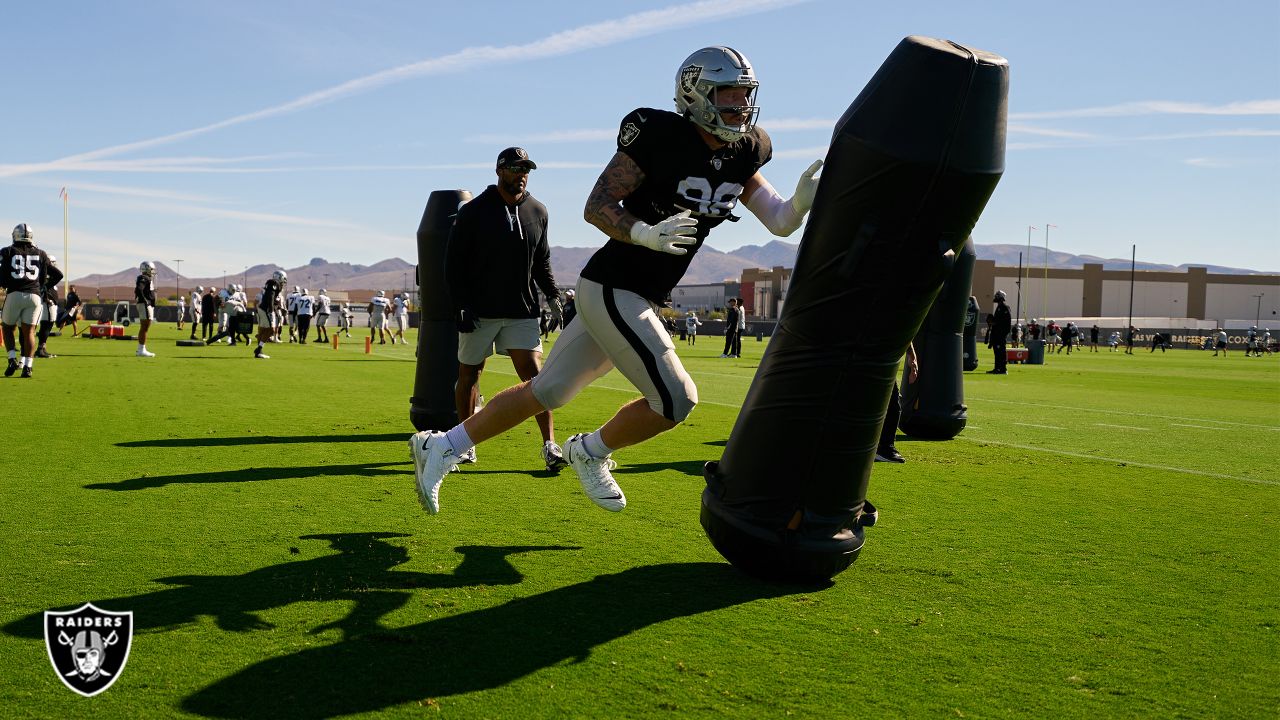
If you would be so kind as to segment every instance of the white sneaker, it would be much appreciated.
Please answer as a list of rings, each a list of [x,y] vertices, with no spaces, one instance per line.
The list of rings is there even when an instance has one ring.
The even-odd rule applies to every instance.
[[[139,357],[155,357],[155,354],[145,349],[145,347],[141,347],[143,348],[138,348],[135,354]]]
[[[557,471],[569,463],[565,458],[561,447],[552,441],[546,441],[543,446],[541,452],[542,458],[548,471]]]
[[[458,464],[475,464],[477,460],[476,450],[474,446],[466,452],[461,454],[458,458]]]
[[[598,459],[592,457],[586,451],[584,444],[586,434],[575,434],[566,443],[568,461],[578,475],[583,492],[597,505],[612,512],[618,512],[626,507],[626,498],[610,473],[610,469],[616,466],[609,457]]]
[[[258,352],[253,356],[257,359],[270,359],[270,356],[262,352]]]
[[[416,490],[420,504],[430,514],[437,514],[439,510],[439,490],[445,476],[456,468],[459,459],[445,438],[445,434],[440,432],[420,431],[408,440],[415,466]]]

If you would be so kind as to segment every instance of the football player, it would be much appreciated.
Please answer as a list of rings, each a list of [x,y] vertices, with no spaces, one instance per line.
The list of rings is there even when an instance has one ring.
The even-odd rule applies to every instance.
[[[370,315],[370,339],[373,339],[375,329],[379,340],[379,344],[386,344],[386,335],[389,329],[388,317],[390,309],[390,302],[386,297],[385,290],[379,290],[377,294],[371,301],[368,308]]]
[[[331,310],[331,301],[325,288],[321,288],[316,298],[316,342],[327,343],[329,339],[327,333],[327,323]]]
[[[56,285],[64,275],[50,260],[46,253],[34,245],[34,232],[30,225],[24,223],[16,226],[12,232],[12,245],[0,250],[0,286],[7,291],[0,322],[3,327],[3,337],[8,356],[8,364],[3,375],[10,377],[21,368],[21,378],[31,378],[36,340],[36,327],[42,315],[41,289],[44,284]],[[20,337],[15,338],[15,328],[21,331]]]
[[[204,293],[204,287],[198,286],[191,292],[190,303],[192,319],[190,340],[196,339],[197,326],[201,323],[202,309],[202,297]]]
[[[146,342],[149,328],[154,320],[156,301],[154,285],[155,265],[152,261],[143,261],[139,267],[139,273],[135,282],[135,298],[136,308],[139,318],[138,346],[135,355],[141,357],[153,357],[156,355],[147,349]]]
[[[439,489],[444,477],[473,445],[501,433],[534,414],[562,406],[594,380],[616,367],[644,396],[624,405],[600,430],[571,437],[564,447],[585,494],[599,507],[620,512],[627,501],[610,473],[612,451],[642,442],[681,423],[697,402],[697,391],[659,317],[658,310],[713,228],[731,218],[740,201],[775,235],[788,236],[800,227],[815,198],[820,160],[803,172],[793,197],[784,201],[759,171],[773,157],[769,135],[756,125],[758,81],[747,58],[730,47],[708,47],[691,54],[675,73],[675,113],[651,108],[637,108],[621,120],[616,151],[591,191],[583,215],[610,238],[582,269],[577,289],[577,319],[565,328],[538,376],[499,393],[484,408],[446,433],[420,432],[410,439],[420,504],[431,514],[439,511]]]
[[[42,314],[37,333],[37,349],[34,357],[41,358],[51,358],[57,356],[48,352],[46,348],[47,340],[57,318],[58,308],[58,295],[57,284],[48,284],[48,277],[42,286],[41,295],[43,305]],[[48,260],[51,266],[56,267],[57,263],[55,256],[49,255]]]
[[[289,342],[293,343],[297,341],[296,324],[297,300],[301,293],[301,287],[295,285],[292,292],[289,293],[285,299],[285,304],[288,314],[289,336]]]
[[[403,333],[408,326],[408,292],[395,295],[392,299],[392,308],[396,323],[396,329],[391,339],[394,345],[398,339],[401,344],[406,343]]]
[[[258,342],[254,352],[255,359],[271,359],[263,351],[265,343],[275,341],[278,326],[279,314],[275,311],[279,303],[282,289],[287,279],[286,271],[278,270],[265,283],[263,289],[257,298]]]
[[[297,298],[296,304],[297,330],[300,344],[306,344],[310,328],[311,320],[314,313],[315,303],[315,298],[310,293],[309,289],[303,288]]]

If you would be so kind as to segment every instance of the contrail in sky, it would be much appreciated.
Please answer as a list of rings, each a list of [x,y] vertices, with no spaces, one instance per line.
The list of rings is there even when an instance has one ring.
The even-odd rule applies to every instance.
[[[811,0],[701,0],[633,14],[620,18],[568,29],[525,44],[466,48],[453,53],[388,69],[307,94],[287,102],[206,125],[146,140],[112,146],[63,158],[46,163],[0,166],[0,177],[60,168],[65,163],[104,158],[175,142],[229,127],[311,108],[402,81],[432,75],[450,74],[479,66],[560,56],[606,46],[676,28],[708,23],[745,14],[758,13],[803,3]]]

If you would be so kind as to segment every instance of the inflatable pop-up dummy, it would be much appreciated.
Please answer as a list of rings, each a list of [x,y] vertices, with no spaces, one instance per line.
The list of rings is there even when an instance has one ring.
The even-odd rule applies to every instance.
[[[415,379],[409,417],[415,429],[445,431],[458,423],[454,397],[454,385],[458,376],[457,353],[457,325],[445,277],[445,262],[450,231],[459,208],[473,197],[465,189],[431,192],[417,232],[418,262],[418,282],[420,290],[420,322]]]
[[[967,409],[964,404],[963,381],[963,334],[968,307],[976,252],[971,238],[966,241],[958,254],[953,268],[913,342],[919,365],[917,381],[909,384],[908,372],[905,367],[900,382],[902,405],[899,427],[907,436],[933,440],[945,440],[953,438],[963,430],[967,421]]]
[[[736,567],[761,578],[806,582],[825,581],[847,568],[857,557],[877,513],[866,497],[875,451],[898,364],[917,333],[1004,170],[1008,62],[996,55],[946,41],[912,36],[902,41],[837,123],[777,329],[762,360],[720,460],[706,465],[700,522],[715,548]]]

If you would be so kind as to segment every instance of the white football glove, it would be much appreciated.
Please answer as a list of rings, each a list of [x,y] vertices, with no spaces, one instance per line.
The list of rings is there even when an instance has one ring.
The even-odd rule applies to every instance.
[[[809,166],[807,170],[803,172],[797,184],[796,190],[791,201],[794,209],[802,215],[808,212],[812,207],[820,179],[814,177],[823,165],[823,160],[819,159]]]
[[[691,217],[691,211],[687,210],[672,216],[652,226],[638,220],[631,229],[631,236],[633,243],[655,251],[676,255],[685,255],[689,251],[685,245],[693,244],[697,228],[697,221]]]

